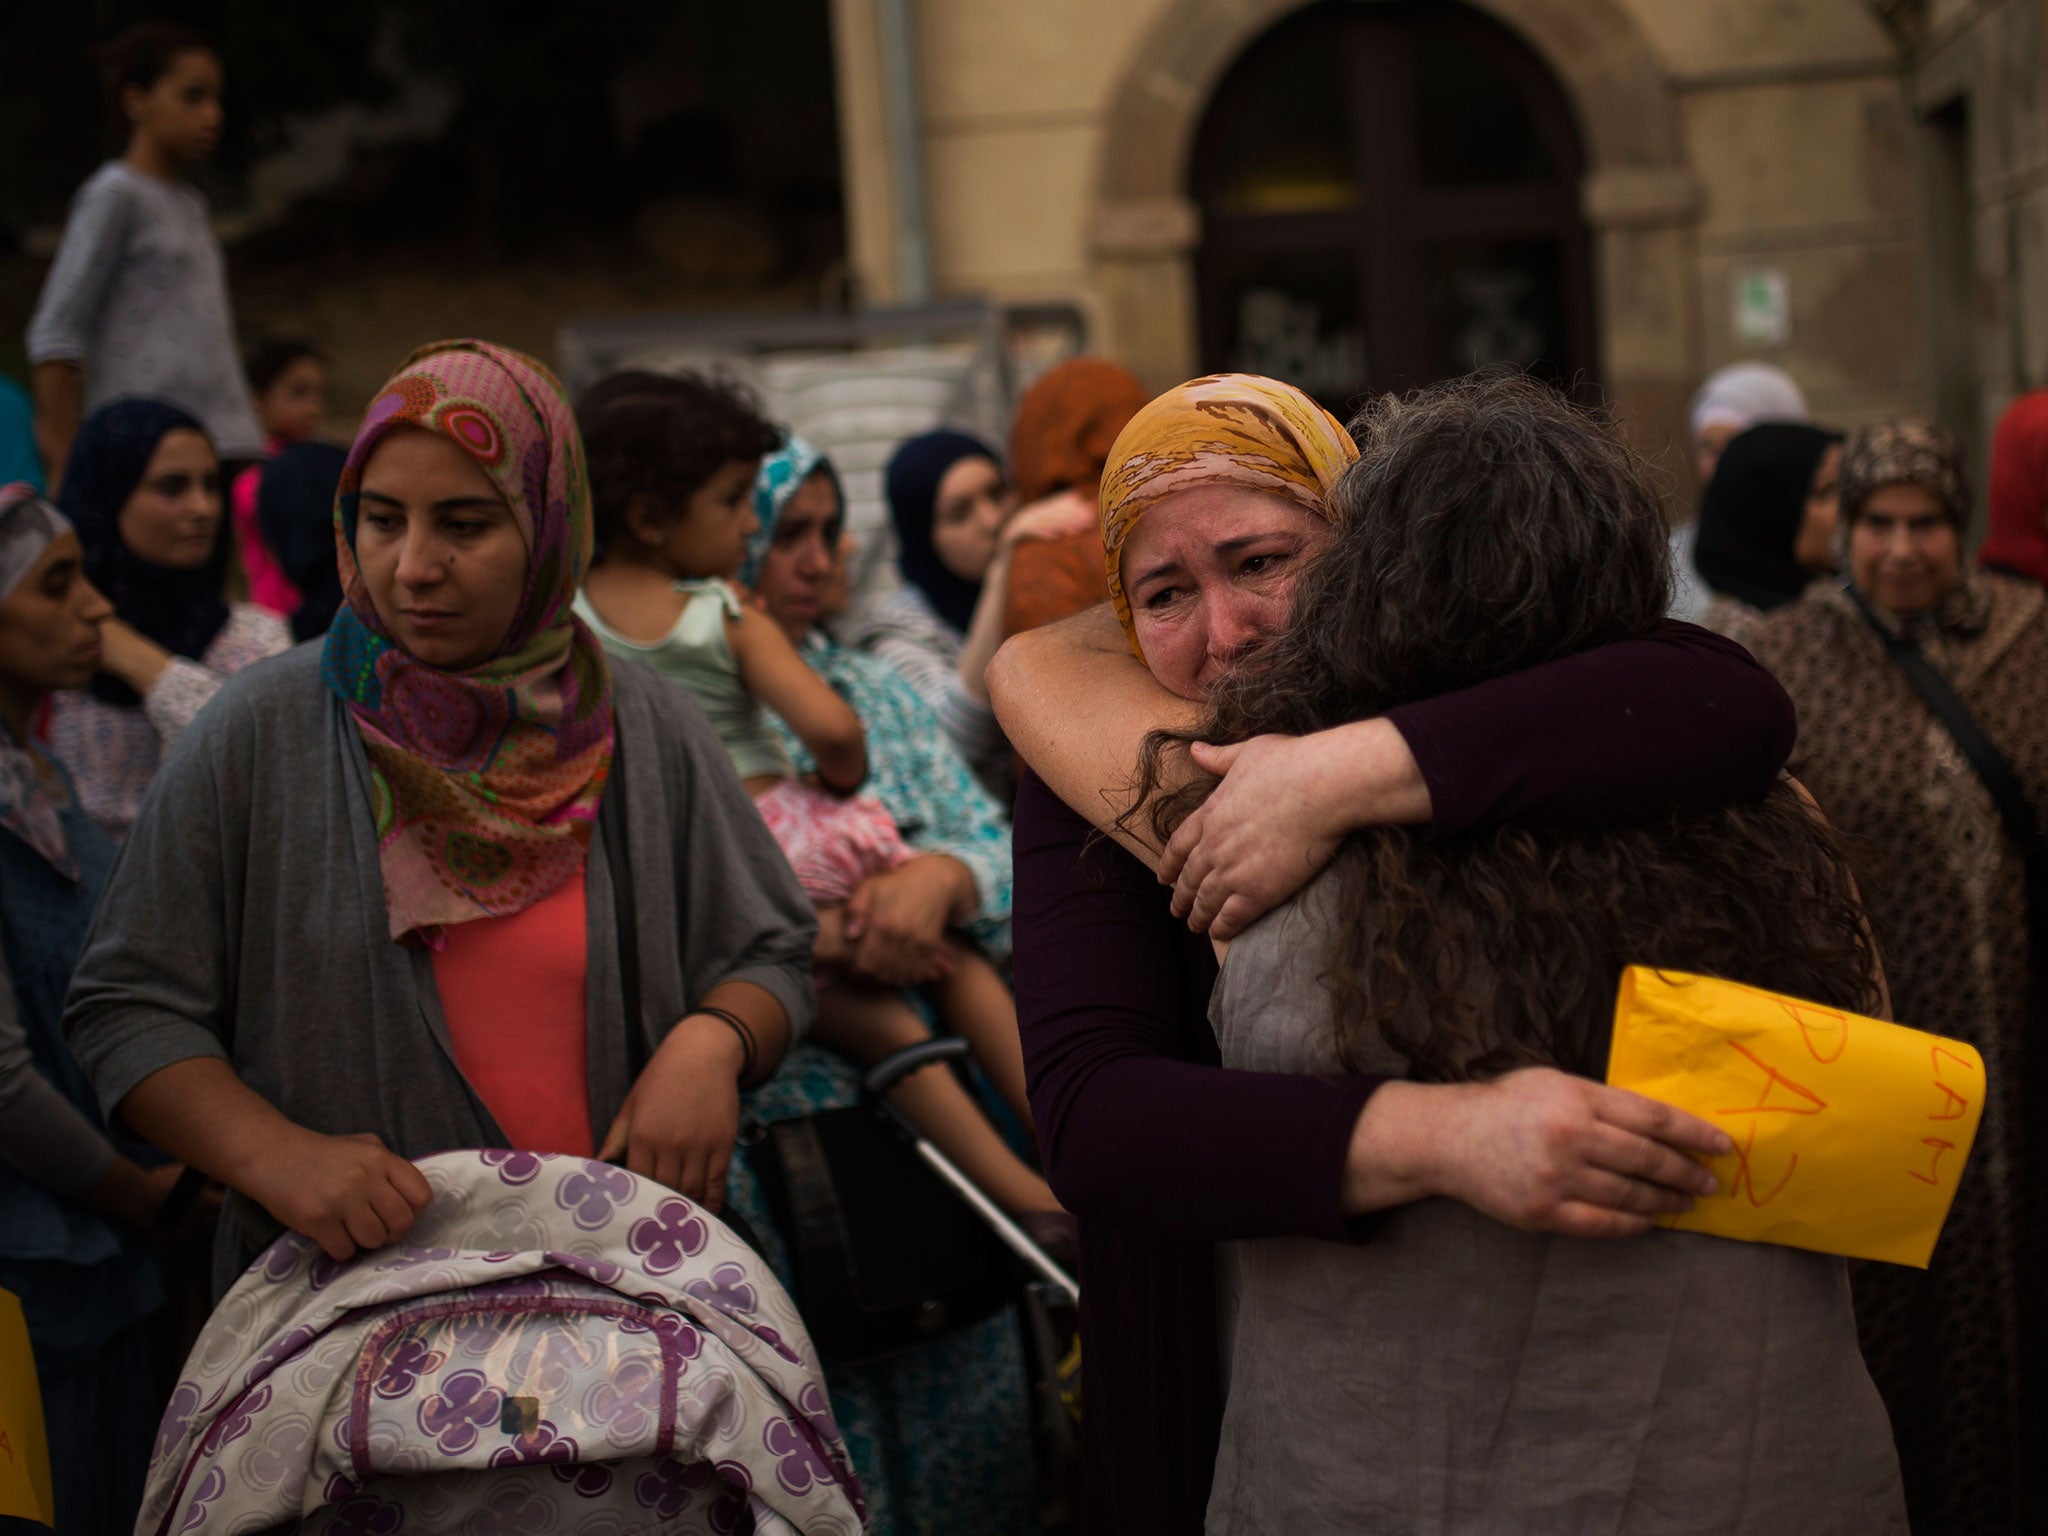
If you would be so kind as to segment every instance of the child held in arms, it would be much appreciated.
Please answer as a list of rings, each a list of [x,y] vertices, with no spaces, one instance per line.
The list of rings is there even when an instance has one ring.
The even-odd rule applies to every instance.
[[[850,705],[809,667],[783,630],[733,586],[759,524],[752,497],[761,460],[782,446],[783,435],[736,388],[700,378],[628,372],[603,380],[583,397],[578,413],[590,464],[599,556],[577,600],[577,611],[612,654],[638,659],[688,688],[703,706],[750,794],[820,914],[818,1040],[868,1063],[903,1045],[899,994],[847,974],[847,904],[864,881],[914,857],[880,801],[857,793],[867,775],[866,733]],[[903,1108],[1000,1204],[1020,1219],[1050,1215],[1049,1232],[1066,1222],[1049,1185],[1010,1151],[952,1074],[941,1066],[915,1073],[896,1092]],[[1016,1029],[1008,990],[986,957],[956,945],[925,983],[943,1019],[976,1045]],[[813,780],[799,777],[763,710],[780,715],[817,764]],[[1014,1110],[1029,1117],[1020,1090]]]

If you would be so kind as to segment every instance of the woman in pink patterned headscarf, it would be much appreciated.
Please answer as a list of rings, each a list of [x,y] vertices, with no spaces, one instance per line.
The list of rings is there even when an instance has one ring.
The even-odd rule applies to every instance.
[[[135,830],[71,1000],[68,1026],[103,1102],[135,1129],[231,1186],[241,1211],[218,1256],[241,1261],[281,1225],[314,1237],[337,1260],[400,1237],[429,1196],[408,1158],[455,1146],[613,1157],[716,1208],[736,1129],[738,1086],[766,1077],[810,1014],[810,908],[699,711],[653,673],[613,667],[570,606],[592,550],[583,447],[554,375],[517,351],[467,339],[420,348],[376,395],[347,460],[335,509],[345,606],[321,646],[303,646],[219,696],[173,757]]]
[[[323,674],[352,715],[372,762],[381,864],[394,939],[417,934],[441,950],[448,925],[519,912],[551,896],[580,866],[603,789],[614,737],[608,665],[601,645],[570,609],[592,553],[591,503],[580,436],[554,377],[529,359],[486,342],[432,344],[414,354],[372,403],[343,469],[338,496],[339,556],[346,603],[324,641]],[[477,483],[465,513],[477,526],[455,525],[445,568],[406,569],[407,512],[365,468],[395,453],[425,462],[437,456]]]

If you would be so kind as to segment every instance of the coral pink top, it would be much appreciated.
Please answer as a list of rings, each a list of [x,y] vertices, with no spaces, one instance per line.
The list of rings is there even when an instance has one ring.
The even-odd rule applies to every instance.
[[[288,620],[302,602],[302,594],[286,575],[263,538],[257,512],[258,494],[264,465],[250,464],[235,477],[230,488],[230,511],[242,563],[248,579],[251,601]],[[266,457],[274,457],[285,444],[273,436],[266,443]]]
[[[457,1064],[516,1150],[595,1155],[587,1081],[587,964],[586,885],[582,870],[555,892],[517,913],[447,925],[446,948],[431,952],[435,978]]]

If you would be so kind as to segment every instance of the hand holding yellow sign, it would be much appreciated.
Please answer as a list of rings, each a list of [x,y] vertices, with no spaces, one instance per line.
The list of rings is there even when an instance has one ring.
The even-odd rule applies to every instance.
[[[29,1336],[19,1300],[11,1293],[0,1289],[0,1515],[18,1516],[54,1527],[52,1489],[38,1383]]]
[[[1963,1043],[1727,981],[1632,966],[1621,981],[1607,1082],[1685,1110],[1725,1129],[1737,1146],[1731,1156],[1710,1161],[1721,1188],[1684,1215],[1659,1219],[1667,1227],[1926,1268],[1976,1134],[1985,1094],[1985,1072],[1977,1050]]]

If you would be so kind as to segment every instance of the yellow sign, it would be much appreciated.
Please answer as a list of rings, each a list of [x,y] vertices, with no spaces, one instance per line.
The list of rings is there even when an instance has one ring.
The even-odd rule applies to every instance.
[[[1667,1227],[1926,1268],[1976,1135],[1986,1091],[1980,1054],[1967,1044],[1727,981],[1632,966],[1621,981],[1607,1082],[1681,1108],[1725,1129],[1736,1145],[1732,1155],[1708,1161],[1721,1187],[1684,1215],[1659,1219]]]
[[[19,1300],[11,1293],[0,1289],[0,1515],[18,1516],[54,1527],[52,1488],[38,1382],[28,1331]]]

